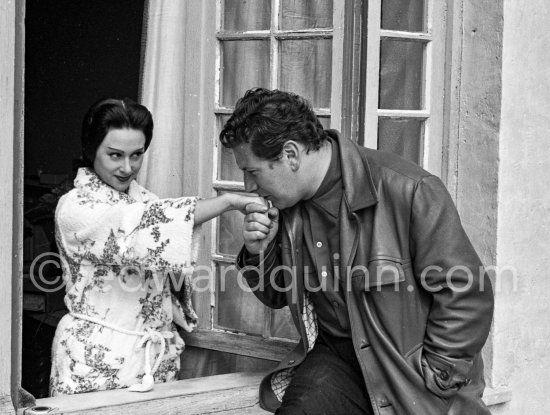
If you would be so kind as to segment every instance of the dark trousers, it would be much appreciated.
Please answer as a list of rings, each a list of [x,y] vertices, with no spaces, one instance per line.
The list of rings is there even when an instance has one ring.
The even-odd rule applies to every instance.
[[[316,415],[372,415],[373,413],[360,367],[354,351],[351,339],[336,338],[320,331],[316,344],[295,372],[292,380],[285,393],[281,407],[275,413],[281,415],[295,415],[299,414]]]

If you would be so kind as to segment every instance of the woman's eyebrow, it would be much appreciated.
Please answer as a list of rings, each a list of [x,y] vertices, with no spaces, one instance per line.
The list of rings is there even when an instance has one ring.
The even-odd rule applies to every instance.
[[[125,153],[124,151],[116,148],[111,147],[107,147],[109,150],[118,152]],[[142,147],[132,151],[132,153],[140,151],[144,151],[144,147]]]

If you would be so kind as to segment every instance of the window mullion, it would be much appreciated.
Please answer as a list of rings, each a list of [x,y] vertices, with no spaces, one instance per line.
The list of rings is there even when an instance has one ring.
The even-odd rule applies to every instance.
[[[271,4],[271,8],[272,12],[270,41],[271,57],[271,76],[270,83],[271,89],[277,89],[279,85],[279,40],[275,37],[275,33],[278,31],[279,25],[279,18],[280,0],[272,0]]]
[[[426,122],[424,140],[424,151],[422,163],[424,168],[440,177],[442,173],[443,155],[443,112],[438,109],[444,108],[444,93],[441,92],[445,90],[445,70],[435,59],[443,60],[445,56],[445,29],[446,15],[447,11],[444,2],[429,0],[427,7],[427,29],[428,33],[436,33],[439,35],[433,37],[432,41],[427,44],[426,49],[426,73],[425,77],[427,84],[425,90],[425,96],[424,109],[430,113],[429,122]]]
[[[345,29],[344,25],[346,8],[345,1],[334,1],[333,6],[332,65],[331,94],[331,105],[330,112],[331,112],[330,127],[342,131],[342,87],[343,81],[344,43]]]
[[[214,101],[214,108],[217,109],[221,106],[222,75],[221,71],[222,63],[222,40],[218,37],[216,37],[215,51],[216,50],[215,64]],[[211,330],[214,325],[214,318],[216,303],[216,298],[215,273],[211,273],[209,284],[210,309],[208,326]],[[218,144],[216,139],[212,137],[213,141],[212,152],[212,184],[217,180],[220,161],[219,158]],[[218,218],[214,218],[209,229],[210,237],[210,252],[215,253],[217,249],[218,237],[217,239]],[[216,32],[220,33],[223,27],[224,5],[223,0],[218,0],[216,10]],[[215,270],[215,263],[211,256],[208,263],[211,270]],[[214,113],[215,121],[215,125],[218,125],[218,116]],[[216,195],[219,193],[213,188]]]
[[[271,60],[270,58],[271,66],[270,83],[271,89],[279,89],[279,56],[280,40],[275,35],[279,30],[280,0],[271,0],[271,14],[272,12],[271,21],[270,46]],[[265,339],[271,337],[271,323],[273,311],[270,307],[265,306],[264,321],[262,335]],[[243,188],[244,190],[244,183]]]
[[[368,2],[367,31],[367,45],[366,72],[364,92],[365,96],[365,114],[364,119],[365,125],[363,141],[364,145],[371,148],[378,148],[378,117],[377,113],[379,100],[379,76],[380,62],[381,0],[373,0]]]

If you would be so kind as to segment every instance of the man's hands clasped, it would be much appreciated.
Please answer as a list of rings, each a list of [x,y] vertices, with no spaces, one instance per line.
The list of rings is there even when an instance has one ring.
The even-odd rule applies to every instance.
[[[256,255],[264,251],[277,234],[278,230],[279,210],[274,207],[270,207],[265,203],[251,203],[246,205],[243,229],[244,244],[250,254]]]

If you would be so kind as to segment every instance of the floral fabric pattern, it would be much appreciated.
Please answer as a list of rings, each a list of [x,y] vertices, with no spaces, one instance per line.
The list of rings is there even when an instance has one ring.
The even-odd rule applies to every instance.
[[[162,354],[162,361],[153,375],[155,382],[166,382],[175,379],[180,367],[180,357],[185,345],[177,331],[174,322],[190,332],[196,324],[198,319],[191,303],[191,274],[195,263],[199,242],[199,233],[194,225],[195,197],[160,199],[133,181],[126,193],[119,192],[103,182],[90,169],[80,169],[75,182],[75,188],[61,198],[56,209],[56,239],[61,257],[66,293],[65,302],[70,312],[59,323],[53,343],[50,391],[52,396],[127,387],[139,383],[144,374],[145,348],[141,338],[124,332],[145,332],[152,331],[168,333],[163,351],[159,343],[152,343],[150,360],[155,361]]]

